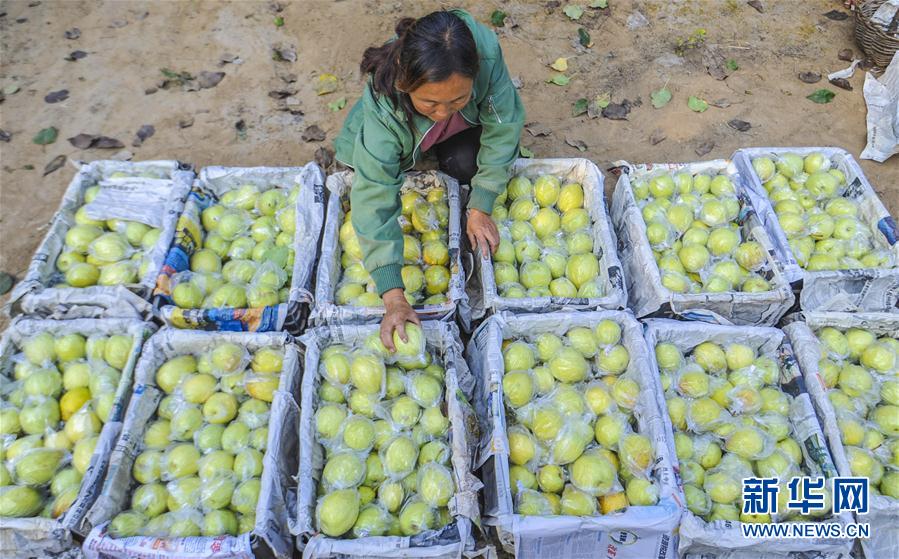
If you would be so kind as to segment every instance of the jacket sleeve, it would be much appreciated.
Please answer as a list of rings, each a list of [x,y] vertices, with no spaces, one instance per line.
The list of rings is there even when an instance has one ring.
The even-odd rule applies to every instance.
[[[500,49],[497,45],[497,54],[491,73],[487,95],[480,105],[480,120],[482,131],[477,159],[478,170],[472,181],[472,190],[467,207],[491,213],[495,199],[502,191],[508,181],[509,169],[518,156],[520,137],[525,117],[524,107],[510,77]]]
[[[402,179],[400,166],[401,148],[396,132],[379,120],[375,109],[366,108],[362,123],[356,137],[353,158],[355,173],[351,192],[352,222],[362,249],[364,266],[371,275],[380,295],[390,289],[404,287],[401,274],[403,263],[403,233],[397,218],[401,215],[401,205],[399,195]]]

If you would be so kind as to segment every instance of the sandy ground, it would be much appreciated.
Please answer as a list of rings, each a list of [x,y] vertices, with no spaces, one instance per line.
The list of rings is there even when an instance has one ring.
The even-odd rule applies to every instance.
[[[10,0],[0,2],[0,88],[19,87],[0,104],[0,128],[11,135],[9,143],[0,143],[0,238],[0,268],[21,278],[75,169],[70,163],[44,177],[44,166],[61,154],[71,161],[109,158],[121,150],[77,149],[66,140],[80,133],[101,134],[121,140],[135,160],[174,158],[197,165],[289,165],[307,162],[320,145],[329,145],[361,87],[357,64],[365,47],[386,40],[400,15],[419,15],[451,4],[443,2],[383,2],[367,0],[271,2]],[[458,1],[484,22],[499,7],[516,23],[499,32],[511,74],[519,79],[529,121],[541,124],[548,136],[524,134],[523,143],[539,157],[584,156],[604,167],[621,158],[634,162],[681,161],[728,157],[740,146],[837,145],[857,155],[865,144],[864,73],[856,72],[851,92],[821,82],[812,86],[797,79],[798,72],[828,73],[849,65],[836,57],[841,49],[853,48],[853,18],[835,22],[822,15],[843,5],[835,0],[763,1],[761,14],[741,0],[648,1],[610,0],[608,9],[588,9],[577,23],[567,18],[558,2],[510,1]],[[899,214],[899,158],[885,164],[862,162],[864,169],[894,215]],[[591,99],[608,91],[614,104],[629,100],[633,106],[627,121],[572,115],[572,104],[579,98]],[[186,91],[180,87],[158,90],[162,67],[179,72],[223,71],[226,77],[214,88]],[[739,66],[723,81],[710,76],[702,60],[712,49]],[[545,82],[554,72],[546,65],[559,57],[568,57],[570,84],[562,87]],[[706,29],[705,45],[678,57],[673,46],[699,28]],[[324,72],[340,77],[338,91],[318,97],[314,79]],[[691,94],[728,106],[694,114],[686,105]],[[649,93],[667,84],[674,99],[663,109],[652,109]],[[45,147],[32,143],[33,135],[49,125],[59,129],[58,141]],[[830,105],[815,104],[804,98],[821,86],[838,93]],[[301,133],[315,123],[328,134],[324,142],[303,142]],[[586,28],[595,42],[591,49],[575,48],[578,27]],[[273,60],[272,47],[294,47],[297,61]],[[148,123],[156,132],[139,147],[131,146],[137,130]],[[67,100],[45,103],[47,93],[68,89]],[[741,133],[726,124],[733,119],[748,121],[752,128]],[[348,105],[334,113],[327,106],[342,97]],[[695,150],[709,142],[712,149],[700,158]],[[76,49],[87,55],[75,61],[65,60]],[[66,39],[66,30],[80,29],[79,38]],[[583,153],[565,142],[585,144]],[[650,136],[666,139],[653,145]]]

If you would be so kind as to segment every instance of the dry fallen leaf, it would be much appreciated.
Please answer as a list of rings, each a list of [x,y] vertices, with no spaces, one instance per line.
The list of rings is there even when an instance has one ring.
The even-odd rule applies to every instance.
[[[696,147],[695,152],[700,157],[704,156],[710,152],[715,146],[714,142],[710,141],[707,141],[700,144]]]
[[[63,90],[54,91],[47,94],[44,98],[45,102],[51,104],[64,101],[69,97],[69,91],[65,89],[61,89]]]
[[[226,74],[223,72],[215,72],[201,71],[197,77],[198,85],[203,89],[214,87],[220,83]]]
[[[140,147],[145,140],[152,136],[155,132],[154,126],[150,125],[143,125],[137,132],[135,138],[132,143],[132,147]]]
[[[75,147],[79,149],[92,149],[90,148],[107,149],[121,148],[125,146],[119,140],[105,136],[81,133],[67,140]]]
[[[563,57],[558,57],[550,66],[551,68],[559,72],[563,72],[567,71],[568,67],[567,58]]]
[[[318,95],[324,95],[336,91],[338,87],[338,77],[329,73],[318,75],[315,84],[315,90]]]
[[[536,122],[533,122],[525,124],[525,128],[528,132],[530,134],[535,137],[548,136],[551,134],[551,130],[546,126],[540,123]]]
[[[328,170],[334,162],[334,154],[332,150],[325,146],[320,146],[314,153],[314,161],[323,169]]]
[[[802,72],[797,75],[801,81],[805,83],[812,84],[816,83],[821,80],[821,74],[814,72]]]
[[[737,119],[733,119],[727,122],[728,126],[738,131],[743,132],[748,131],[751,127],[751,123],[741,120]]]
[[[292,62],[296,62],[297,58],[297,54],[295,48],[291,46],[287,47],[276,46],[272,48],[272,58],[276,61]]]
[[[326,137],[326,133],[317,125],[309,125],[304,131],[301,136],[301,139],[306,142],[318,142],[323,141]]]
[[[57,170],[62,167],[65,163],[66,159],[66,155],[59,155],[52,160],[46,165],[44,169],[43,174],[45,176]]]
[[[834,78],[829,80],[831,84],[832,84],[840,88],[846,90],[851,91],[854,89],[848,79],[844,78]]]
[[[565,141],[566,144],[577,149],[582,152],[587,150],[587,144],[581,140],[577,139],[566,138]]]
[[[612,120],[627,120],[627,117],[630,111],[630,107],[629,103],[610,103],[604,108],[603,108],[601,113],[603,117]]]
[[[832,10],[822,14],[827,18],[834,21],[843,21],[850,17],[848,13],[836,10]]]

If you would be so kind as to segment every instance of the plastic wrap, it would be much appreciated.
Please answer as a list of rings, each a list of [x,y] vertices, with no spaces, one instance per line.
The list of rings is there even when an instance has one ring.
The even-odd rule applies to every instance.
[[[895,311],[899,305],[899,258],[899,234],[895,220],[886,209],[852,155],[842,149],[833,147],[813,147],[791,148],[758,147],[738,150],[733,156],[747,193],[774,245],[777,257],[783,267],[786,278],[796,289],[800,289],[799,302],[802,310],[861,312]],[[774,157],[779,154],[792,153],[802,156],[815,152],[821,152],[844,174],[848,185],[845,195],[858,203],[860,220],[871,229],[874,244],[890,251],[893,257],[893,268],[812,271],[804,270],[798,264],[765,190],[752,165],[752,159],[763,156]]]
[[[645,338],[648,348],[655,348],[658,343],[672,343],[683,352],[708,341],[721,345],[740,343],[750,346],[760,354],[775,354],[781,371],[779,380],[782,391],[794,397],[789,410],[789,419],[796,437],[801,443],[804,464],[812,476],[834,477],[837,472],[826,446],[825,439],[817,420],[810,395],[801,381],[801,374],[789,342],[781,330],[765,327],[731,326],[714,325],[697,322],[687,323],[662,319],[646,320]],[[746,557],[764,556],[769,553],[804,558],[803,553],[819,553],[848,554],[853,542],[849,540],[817,540],[751,539],[743,537],[739,522],[724,520],[707,522],[685,509],[680,523],[678,551],[680,556],[697,554],[706,557],[731,557],[730,553],[744,553]],[[674,441],[674,428],[668,413],[654,350],[650,350],[649,355],[654,378],[658,409],[662,411],[667,440],[672,456],[676,456]],[[848,524],[852,518],[847,512],[835,517],[831,516],[827,521]],[[680,502],[686,502],[681,478],[679,490]],[[677,460],[675,466],[679,478],[683,473]]]
[[[830,313],[806,312],[804,322],[794,322],[784,328],[795,351],[796,358],[803,372],[805,383],[819,418],[839,475],[852,476],[834,409],[827,395],[827,390],[821,377],[818,364],[821,354],[821,345],[813,330],[825,327],[849,328],[859,327],[879,335],[896,335],[899,330],[899,316],[886,313]],[[861,540],[866,557],[889,557],[894,555],[899,543],[899,501],[885,496],[872,494],[869,503],[869,514],[857,516],[857,522],[870,524],[870,538]]]
[[[300,357],[292,337],[285,333],[197,332],[165,328],[150,338],[144,348],[135,372],[134,392],[123,422],[122,433],[109,459],[109,466],[99,494],[82,522],[83,529],[90,531],[82,547],[87,558],[114,557],[175,557],[184,558],[217,557],[250,559],[258,552],[267,553],[279,558],[291,557],[292,541],[288,528],[288,511],[294,511],[298,445],[297,431],[299,410],[295,395],[299,389],[300,378],[298,367]],[[256,522],[253,531],[234,536],[169,538],[142,536],[118,539],[110,536],[107,531],[111,519],[128,506],[132,483],[132,467],[150,419],[154,414],[163,393],[156,385],[156,372],[161,364],[174,356],[208,350],[220,343],[234,343],[252,351],[269,346],[284,347],[285,353],[278,388],[271,406],[268,425],[281,427],[269,429],[258,501],[256,507]]]
[[[101,430],[98,442],[82,480],[78,496],[66,513],[58,519],[42,518],[4,518],[0,524],[0,553],[6,557],[28,557],[61,552],[72,547],[72,534],[85,535],[80,524],[88,509],[93,503],[100,488],[108,464],[109,454],[122,428],[122,417],[130,398],[134,370],[144,341],[155,329],[154,325],[133,320],[119,319],[79,319],[62,321],[20,318],[13,321],[0,340],[0,367],[6,369],[8,359],[25,339],[42,332],[58,336],[74,333],[109,335],[126,333],[132,335],[135,340],[124,366],[108,420]]]
[[[326,185],[329,192],[329,200],[322,241],[321,257],[316,279],[315,303],[311,316],[315,325],[336,324],[358,324],[379,322],[385,312],[383,306],[361,307],[335,304],[335,293],[341,277],[341,249],[338,232],[345,219],[345,212],[353,179],[353,171],[345,171],[328,176]],[[459,185],[455,179],[436,171],[417,173],[408,173],[400,193],[413,192],[425,193],[436,188],[445,188],[449,204],[448,237],[450,281],[446,295],[448,300],[442,304],[426,305],[413,305],[422,320],[450,320],[458,309],[460,320],[467,321],[471,319],[464,287],[464,271],[460,259],[461,218]]]
[[[690,320],[747,325],[773,325],[793,306],[794,298],[774,251],[774,245],[767,234],[742,186],[742,175],[734,164],[724,160],[714,160],[700,163],[626,165],[616,184],[612,200],[611,215],[618,238],[618,251],[626,270],[629,306],[638,317],[659,316],[679,316]],[[658,266],[655,262],[646,232],[646,225],[633,193],[631,183],[633,177],[658,170],[669,171],[686,171],[692,174],[710,171],[718,173],[723,171],[732,181],[742,206],[738,219],[746,237],[756,240],[766,251],[765,275],[773,288],[769,291],[756,293],[736,292],[679,294],[671,291],[662,285]]]
[[[318,258],[318,244],[323,222],[324,204],[324,174],[314,162],[301,167],[207,167],[202,169],[178,220],[177,233],[171,243],[162,268],[155,283],[154,308],[166,323],[175,327],[211,330],[253,331],[259,332],[285,330],[295,334],[301,331],[312,300],[313,271]],[[254,185],[264,190],[274,186],[288,191],[293,185],[300,187],[295,207],[296,213],[294,240],[295,257],[287,302],[270,306],[251,308],[209,308],[183,309],[174,305],[171,298],[171,279],[175,274],[189,270],[190,257],[202,244],[207,233],[200,223],[200,214],[206,208],[217,202],[222,195],[244,184]]]
[[[113,317],[118,318],[144,318],[151,309],[148,301],[169,245],[174,237],[177,220],[184,206],[194,174],[178,161],[149,161],[133,163],[107,160],[87,163],[81,167],[67,188],[59,208],[50,224],[47,234],[35,254],[24,278],[11,293],[8,310],[12,315],[22,313],[56,319]],[[155,245],[147,254],[151,263],[137,283],[117,286],[65,287],[52,287],[59,276],[55,263],[64,246],[66,233],[75,223],[74,213],[82,206],[86,189],[98,182],[101,186],[100,192],[92,202],[84,206],[89,216],[95,219],[130,219],[158,227],[162,230]],[[158,178],[142,177],[109,178],[111,174],[118,172],[146,174]]]
[[[558,297],[510,298],[499,296],[494,274],[494,264],[491,258],[479,258],[481,286],[483,290],[483,308],[477,309],[476,315],[482,316],[486,311],[500,312],[505,311],[520,313],[537,313],[561,310],[589,310],[604,309],[615,310],[624,308],[627,302],[625,283],[616,247],[615,235],[605,208],[602,175],[593,163],[585,159],[517,159],[510,170],[511,176],[524,176],[532,178],[542,175],[553,175],[567,182],[574,182],[582,185],[584,193],[584,206],[591,218],[594,247],[593,252],[600,262],[599,279],[604,289],[604,296],[596,298],[564,298]]]
[[[318,533],[315,527],[315,514],[317,491],[324,463],[323,451],[315,439],[313,420],[318,404],[318,387],[321,377],[313,372],[318,370],[321,351],[330,344],[360,342],[379,329],[376,325],[339,325],[309,330],[300,340],[305,349],[300,440],[299,491],[296,521],[291,530],[297,536],[297,545],[307,559],[330,557],[411,557],[447,558],[461,557],[462,553],[473,550],[472,524],[479,524],[480,518],[477,495],[482,483],[470,473],[477,436],[475,415],[468,402],[473,390],[474,381],[462,356],[462,348],[455,325],[439,321],[423,322],[423,331],[429,345],[443,357],[445,372],[445,394],[451,433],[451,465],[457,484],[457,489],[448,506],[455,520],[440,530],[429,530],[412,537],[366,537],[355,539],[330,538]]]
[[[624,558],[675,557],[674,532],[681,514],[670,450],[666,444],[662,417],[656,403],[655,382],[651,377],[648,355],[640,324],[626,311],[599,311],[595,312],[565,312],[540,315],[513,315],[505,313],[491,317],[475,333],[466,353],[473,372],[478,379],[475,401],[482,429],[477,466],[485,483],[484,493],[485,511],[489,524],[495,525],[503,548],[518,557],[531,558],[552,556],[565,557],[585,557],[606,554]],[[631,354],[627,374],[634,375],[641,388],[634,412],[640,432],[652,441],[656,457],[650,475],[659,487],[659,502],[653,506],[630,506],[624,512],[597,516],[525,516],[514,513],[509,477],[509,446],[502,381],[505,364],[501,351],[503,340],[548,332],[561,336],[577,325],[592,327],[604,319],[610,319],[622,326],[622,343]]]

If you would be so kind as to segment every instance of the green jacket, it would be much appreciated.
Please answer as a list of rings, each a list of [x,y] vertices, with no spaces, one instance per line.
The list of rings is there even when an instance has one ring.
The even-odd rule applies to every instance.
[[[364,265],[371,274],[380,294],[392,288],[403,288],[401,269],[403,265],[403,235],[398,219],[401,214],[400,190],[405,172],[411,169],[420,158],[420,142],[433,123],[429,118],[416,114],[413,119],[413,135],[402,107],[394,107],[389,98],[375,94],[369,83],[358,102],[353,106],[335,143],[336,160],[355,169],[351,193],[352,219],[364,256]],[[463,10],[453,10],[471,29],[479,55],[479,73],[474,81],[471,100],[460,112],[468,123],[482,126],[481,145],[477,158],[478,170],[472,181],[468,207],[491,213],[495,199],[507,184],[510,167],[518,156],[520,136],[525,116],[523,105],[511,80],[495,33]]]

